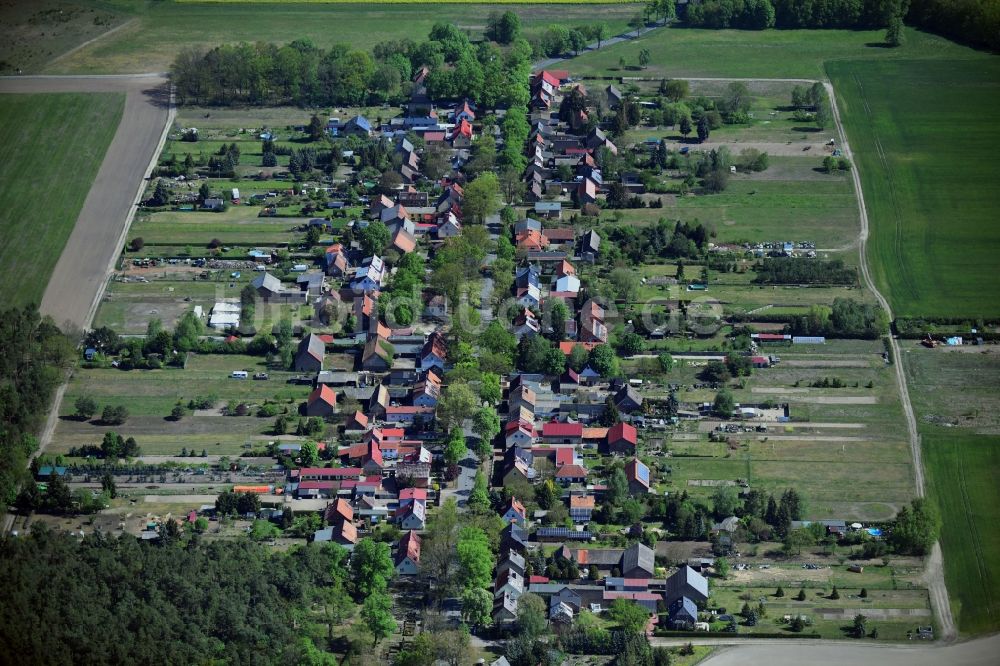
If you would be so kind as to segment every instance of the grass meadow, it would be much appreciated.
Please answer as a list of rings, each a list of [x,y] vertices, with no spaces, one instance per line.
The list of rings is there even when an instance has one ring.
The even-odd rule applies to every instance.
[[[573,76],[688,77],[804,78],[817,79],[825,78],[824,64],[830,60],[853,59],[872,60],[965,58],[983,60],[988,57],[942,38],[913,30],[906,30],[906,43],[898,49],[882,48],[884,31],[811,30],[776,30],[756,31],[693,29],[677,27],[652,32],[637,39],[585,53],[567,63]],[[650,51],[650,64],[643,70],[638,69],[638,54],[643,48]],[[621,58],[625,59],[626,70],[621,68]]]
[[[116,94],[10,94],[0,96],[0,158],[0,231],[5,240],[0,250],[0,283],[7,305],[23,305],[40,302],[49,278],[70,234],[118,125],[124,105],[124,95]]]
[[[274,419],[251,416],[242,417],[200,413],[186,416],[178,422],[167,419],[172,408],[179,400],[185,403],[196,396],[217,395],[221,407],[232,401],[258,405],[266,401],[277,401],[296,420],[298,406],[308,395],[310,387],[285,384],[294,373],[269,369],[261,358],[235,355],[192,355],[184,369],[174,368],[126,372],[115,369],[78,369],[71,381],[62,404],[62,416],[47,452],[55,454],[67,452],[71,447],[87,444],[100,444],[106,430],[113,430],[125,436],[134,436],[145,455],[175,455],[184,447],[224,455],[238,454],[248,441],[266,440]],[[94,422],[82,422],[71,418],[75,400],[82,395],[93,397],[100,406],[124,404],[131,414],[122,426],[107,426]],[[228,378],[232,370],[267,371],[272,378],[268,381],[236,380]]]
[[[780,356],[781,362],[774,367],[757,370],[744,382],[730,382],[735,400],[742,404],[756,404],[769,400],[789,404],[791,423],[768,423],[768,432],[733,435],[730,442],[708,442],[709,423],[684,423],[671,435],[644,430],[646,449],[661,489],[708,497],[715,488],[703,483],[747,479],[753,487],[776,493],[794,486],[806,499],[806,517],[812,519],[885,520],[914,496],[912,464],[892,368],[880,359],[881,345],[878,341],[831,341],[830,345],[800,351],[800,347],[767,347],[762,352]],[[714,400],[715,390],[693,387],[706,362],[677,359],[666,381],[683,386],[676,396],[682,403],[695,404]],[[809,385],[824,378],[838,378],[847,385],[839,389],[814,388]],[[628,361],[622,366],[627,375],[635,374],[634,362]],[[672,452],[671,458],[654,451],[657,445]]]
[[[186,48],[211,48],[223,43],[270,41],[282,43],[305,38],[324,48],[340,43],[361,49],[369,49],[378,41],[408,38],[419,40],[425,39],[433,24],[440,21],[452,23],[477,38],[481,36],[489,13],[496,10],[496,4],[455,3],[451,4],[365,3],[305,3],[167,2],[138,3],[121,1],[116,5],[134,20],[117,32],[81,49],[46,68],[51,73],[123,73],[167,70],[177,53]],[[520,16],[524,33],[530,35],[553,23],[572,25],[591,23],[598,14],[608,25],[614,35],[624,31],[638,7],[630,3],[588,4],[511,4],[508,8]]]
[[[1000,130],[994,121],[1000,100],[1000,62],[972,62],[899,60],[878,62],[833,62],[827,67],[838,94],[847,130],[859,167],[872,228],[869,255],[879,286],[886,289],[896,315],[955,317],[995,316],[1000,309],[1000,279],[995,268],[1000,244],[1000,222],[996,214],[997,195],[992,185],[1000,176],[996,155],[1000,147]]]

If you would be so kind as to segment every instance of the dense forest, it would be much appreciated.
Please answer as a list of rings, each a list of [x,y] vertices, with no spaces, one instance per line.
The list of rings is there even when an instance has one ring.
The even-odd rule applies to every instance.
[[[280,554],[248,540],[200,542],[167,539],[161,544],[143,543],[129,536],[116,539],[94,535],[81,540],[36,527],[30,537],[0,539],[0,566],[5,571],[4,603],[0,605],[0,663],[11,664],[311,664],[317,652],[311,640],[301,634],[310,604],[325,605],[323,592],[345,577],[346,552],[336,546],[307,545]]]
[[[28,459],[37,448],[36,435],[47,413],[54,393],[63,378],[65,369],[74,357],[74,350],[71,343],[49,318],[42,318],[33,306],[22,309],[9,309],[0,314],[0,388],[0,499],[7,504],[13,502],[20,484],[27,474]]]

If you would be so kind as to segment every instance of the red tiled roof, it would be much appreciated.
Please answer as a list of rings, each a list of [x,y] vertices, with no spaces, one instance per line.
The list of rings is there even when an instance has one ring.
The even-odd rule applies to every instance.
[[[574,347],[578,345],[589,351],[595,347],[600,343],[592,342],[582,342],[564,341],[559,343],[559,348],[561,352],[568,356],[572,351]]]
[[[526,511],[524,505],[519,501],[516,498],[512,497],[508,504],[506,508],[508,510],[512,509],[519,515],[523,517],[526,516]]]
[[[543,425],[542,432],[542,437],[582,437],[583,427],[581,423],[570,423],[548,422]]]
[[[544,230],[546,237],[551,241],[572,241],[575,237],[573,228],[551,228]]]
[[[403,535],[398,544],[398,555],[399,559],[406,557],[419,564],[421,549],[421,537],[415,531],[411,530]]]
[[[608,442],[615,442],[623,440],[635,445],[637,441],[637,431],[635,427],[630,424],[620,422],[610,428],[608,432]]]
[[[299,490],[318,490],[333,489],[336,483],[335,481],[303,481],[298,484]]]
[[[557,478],[579,478],[587,476],[587,469],[579,465],[572,464],[570,465],[563,465],[556,471],[555,476]]]
[[[559,79],[551,73],[544,70],[539,73],[538,77],[540,81],[544,81],[554,87],[558,87],[560,83]]]
[[[327,385],[323,385],[317,388],[309,395],[307,402],[310,404],[320,400],[332,406],[336,406],[336,393]]]
[[[573,464],[575,451],[571,448],[562,447],[564,448],[555,448],[555,462],[557,466],[569,464]]]
[[[505,432],[509,434],[519,429],[523,430],[530,435],[534,437],[534,428],[532,424],[521,421],[510,421],[505,426]]]
[[[421,500],[426,501],[427,497],[427,489],[415,488],[409,487],[411,488],[405,488],[399,492],[399,500]]]

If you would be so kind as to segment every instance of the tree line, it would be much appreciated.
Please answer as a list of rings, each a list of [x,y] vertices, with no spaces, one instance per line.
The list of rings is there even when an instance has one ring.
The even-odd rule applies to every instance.
[[[708,0],[701,3],[688,3],[684,17],[688,26],[708,28],[731,28],[757,30],[770,28],[789,29],[802,28],[891,29],[886,41],[897,46],[903,19],[909,24],[973,46],[995,50],[1000,49],[1000,8],[990,0]]]
[[[170,69],[179,102],[224,106],[236,104],[274,105],[293,104],[302,106],[341,105],[357,106],[368,103],[399,102],[408,98],[413,90],[412,77],[424,66],[431,72],[425,79],[427,94],[434,99],[468,97],[486,106],[528,104],[528,94],[525,84],[531,72],[532,46],[522,38],[513,37],[504,48],[488,40],[474,46],[465,33],[447,22],[433,25],[428,40],[420,42],[408,39],[376,43],[371,53],[337,45],[323,50],[305,38],[283,45],[262,42],[221,45],[210,50],[188,49],[178,55]],[[507,39],[512,34],[509,27],[495,27],[499,39]]]
[[[817,259],[789,258],[765,258],[756,269],[757,274],[754,282],[760,284],[814,284],[857,285],[858,277],[856,268],[844,265],[842,259],[827,261]]]
[[[751,29],[758,30],[770,28],[829,28],[872,29],[885,28],[891,17],[906,14],[906,0],[708,0],[697,4],[689,4],[685,16],[686,22],[693,27]]]
[[[28,478],[28,460],[38,447],[36,435],[48,411],[53,396],[75,354],[72,343],[48,317],[42,318],[35,306],[5,310],[0,317],[0,376],[0,499],[7,504],[13,501],[22,482]]]

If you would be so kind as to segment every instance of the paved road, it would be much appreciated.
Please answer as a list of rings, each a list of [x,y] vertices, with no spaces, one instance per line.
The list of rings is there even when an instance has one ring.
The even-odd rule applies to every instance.
[[[700,644],[712,644],[725,646],[701,663],[706,666],[742,666],[762,664],[769,666],[835,666],[876,664],[880,666],[937,666],[941,664],[952,666],[977,666],[997,663],[997,655],[1000,651],[1000,635],[953,645],[929,644],[916,641],[906,644],[854,644],[842,641],[742,639],[719,639],[715,641],[694,641]],[[653,645],[676,645],[679,641],[653,638]]]
[[[125,92],[125,104],[121,121],[42,299],[40,311],[53,317],[58,324],[78,329],[87,328],[92,320],[114,262],[122,245],[146,177],[150,172],[173,117],[165,75],[160,74],[126,76],[40,76],[0,78],[0,93],[45,93],[68,92],[94,93]]]

